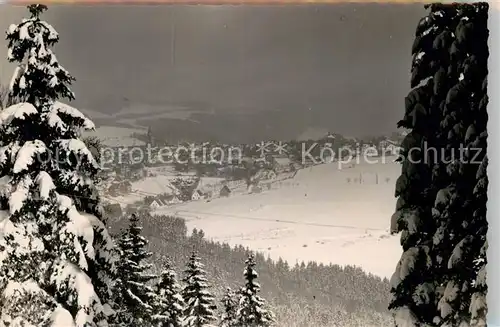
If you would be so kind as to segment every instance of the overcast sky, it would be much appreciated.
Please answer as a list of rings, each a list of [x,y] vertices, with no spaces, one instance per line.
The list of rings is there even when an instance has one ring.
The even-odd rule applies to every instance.
[[[59,31],[61,39],[56,48],[57,59],[78,79],[73,88],[76,94],[75,106],[100,112],[111,113],[125,109],[139,112],[143,108],[165,109],[180,108],[189,112],[213,112],[255,117],[252,122],[270,119],[278,120],[270,128],[282,134],[279,124],[289,126],[286,133],[298,135],[309,129],[322,128],[351,135],[374,134],[393,131],[404,110],[403,99],[409,89],[410,50],[417,22],[425,13],[422,4],[338,4],[316,6],[54,6],[43,17]],[[0,12],[0,28],[5,30],[11,22],[17,23],[26,13],[25,8],[2,5]],[[3,83],[8,83],[13,70],[1,56],[0,71]],[[0,47],[6,50],[5,41],[0,40]]]

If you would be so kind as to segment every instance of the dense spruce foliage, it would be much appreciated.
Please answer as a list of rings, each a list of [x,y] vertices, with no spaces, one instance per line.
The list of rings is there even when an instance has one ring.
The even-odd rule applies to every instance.
[[[142,229],[139,224],[139,218],[135,215],[131,215],[129,227],[120,235],[117,243],[120,254],[120,260],[117,265],[117,277],[115,290],[116,302],[118,306],[117,322],[122,326],[140,325],[145,326],[151,323],[151,317],[156,314],[154,305],[157,295],[150,283],[156,276],[147,273],[151,264],[146,263],[146,259],[150,257],[151,253],[146,250],[147,241],[141,234]]]
[[[487,223],[486,219],[487,159],[486,155],[487,94],[488,31],[487,27],[488,3],[468,4],[434,4],[426,6],[430,13],[419,22],[412,50],[411,91],[405,99],[406,108],[404,118],[398,125],[411,130],[403,142],[402,173],[396,184],[397,207],[392,219],[392,232],[401,232],[401,242],[404,252],[391,282],[391,292],[393,296],[389,307],[394,311],[397,327],[444,326],[484,326],[486,309],[485,259]]]
[[[257,282],[258,274],[255,268],[256,262],[252,253],[245,262],[246,266],[244,272],[245,285],[241,287],[238,293],[238,307],[236,311],[235,321],[237,326],[269,327],[275,324],[275,320],[274,313],[270,310],[268,303],[259,294],[261,288],[259,283]]]
[[[171,264],[167,261],[159,277],[159,282],[157,283],[156,290],[157,297],[154,304],[154,310],[155,314],[153,315],[152,319],[158,327],[181,327],[183,323],[183,313],[185,305],[184,299],[182,298],[181,291],[181,287],[178,281],[177,274]]]

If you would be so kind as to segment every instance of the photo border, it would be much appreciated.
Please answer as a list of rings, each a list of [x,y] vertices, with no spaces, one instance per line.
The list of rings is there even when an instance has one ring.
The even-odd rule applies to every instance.
[[[500,327],[500,257],[499,253],[500,247],[500,239],[496,237],[500,235],[500,222],[499,218],[500,214],[500,172],[497,167],[500,167],[500,128],[500,99],[498,92],[500,89],[500,64],[498,60],[500,53],[500,6],[498,1],[489,1],[490,5],[490,9],[488,21],[488,25],[490,33],[489,38],[489,54],[488,67],[489,71],[488,78],[488,94],[489,98],[488,109],[489,118],[487,127],[488,135],[488,160],[489,158],[487,173],[489,182],[488,189],[487,215],[488,225],[488,235],[487,233],[488,247],[487,254],[488,262],[486,267],[487,271],[487,283],[488,287],[487,300],[488,313],[487,316],[487,325],[491,327]]]
[[[489,0],[490,8],[488,25],[490,33],[489,40],[489,55],[488,94],[489,98],[488,111],[489,118],[488,125],[488,157],[489,161],[487,173],[489,182],[488,189],[487,218],[489,226],[487,237],[489,246],[487,253],[488,262],[487,267],[487,283],[488,287],[487,300],[488,313],[487,318],[487,326],[492,327],[500,327],[500,238],[495,237],[500,235],[500,172],[498,168],[500,164],[500,98],[498,93],[500,89],[500,64],[498,60],[500,56],[500,0]],[[346,3],[350,2],[355,3],[369,2],[374,3],[393,3],[397,4],[442,2],[444,3],[459,2],[461,1],[423,1],[389,0],[383,1],[377,0],[365,1],[361,0],[353,1],[321,0],[312,1],[304,0],[239,0],[151,0],[142,1],[134,0],[83,0],[77,1],[59,0],[41,2],[48,4],[62,4],[69,5],[84,4],[91,5],[108,4],[123,5],[172,4],[224,5],[237,4],[254,4],[258,5],[275,4],[287,5],[300,4],[323,4]],[[0,0],[0,5],[23,5],[37,1],[30,0]],[[399,96],[404,99],[405,94]],[[388,224],[391,217],[387,217]]]

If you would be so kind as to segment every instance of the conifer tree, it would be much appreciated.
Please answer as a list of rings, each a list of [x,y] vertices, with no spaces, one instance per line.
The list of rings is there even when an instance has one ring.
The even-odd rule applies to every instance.
[[[212,327],[216,320],[214,311],[216,308],[214,302],[214,296],[210,293],[208,281],[204,270],[204,266],[200,261],[200,259],[194,250],[188,261],[183,281],[185,285],[182,292],[182,296],[185,302],[183,327]]]
[[[236,325],[244,327],[265,327],[272,326],[275,320],[274,315],[269,309],[265,300],[259,296],[260,286],[256,280],[258,275],[254,268],[255,264],[254,256],[250,255],[248,259],[245,261],[246,265],[244,272],[245,286],[240,289],[239,294],[239,298],[238,309],[236,315]]]
[[[412,51],[413,57],[411,86],[415,87],[406,98],[406,113],[399,125],[411,129],[403,142],[404,156],[402,174],[396,185],[397,207],[392,222],[393,232],[402,232],[401,241],[404,252],[391,281],[393,298],[390,305],[395,314],[397,326],[468,326],[472,322],[484,321],[485,306],[481,304],[484,299],[484,255],[487,225],[486,218],[486,144],[487,104],[486,85],[488,49],[487,13],[488,5],[484,3],[447,5],[435,4],[426,6],[431,12],[419,22]]]
[[[220,327],[236,327],[236,314],[238,306],[238,303],[236,299],[236,295],[234,291],[229,287],[228,287],[224,296],[222,302],[224,308],[224,312],[221,319]]]
[[[59,39],[58,34],[50,24],[40,19],[40,15],[48,8],[43,5],[29,5],[30,17],[17,25],[13,24],[7,30],[8,52],[8,61],[19,64],[11,81],[9,97],[17,100],[15,104],[0,111],[0,210],[1,223],[0,256],[0,325],[59,326],[106,326],[109,317],[113,314],[111,298],[112,280],[115,270],[114,244],[101,220],[103,212],[98,193],[91,180],[100,168],[80,138],[82,130],[93,130],[94,124],[76,109],[56,101],[62,98],[73,100],[74,96],[69,87],[74,79],[58,62],[51,48]]]
[[[487,188],[488,180],[485,173],[487,166],[486,148],[487,144],[487,134],[486,130],[488,117],[486,109],[488,100],[486,90],[487,85],[488,35],[487,23],[488,13],[488,4],[483,3],[456,5],[457,16],[450,27],[453,32],[454,38],[449,56],[449,62],[455,73],[449,76],[449,88],[441,122],[441,136],[446,147],[444,152],[446,157],[442,164],[443,175],[433,209],[433,216],[440,224],[434,236],[434,255],[442,278],[439,280],[441,288],[438,293],[439,324],[443,326],[468,326],[471,322],[470,306],[473,290],[472,286],[477,277],[479,267],[475,264],[477,259],[481,257],[481,250],[486,241],[487,224],[486,217]],[[461,156],[455,155],[462,149]]]
[[[139,219],[136,214],[132,214],[130,218],[130,225],[120,237],[118,244],[121,256],[118,271],[117,287],[119,296],[117,301],[119,305],[119,323],[123,326],[149,326],[151,322],[153,313],[153,308],[155,300],[155,293],[152,287],[148,283],[156,277],[145,272],[151,268],[151,265],[143,261],[152,255],[145,248],[149,242],[141,235],[142,228],[139,224]]]
[[[180,293],[181,289],[178,283],[176,274],[168,260],[160,277],[160,280],[157,286],[156,293],[156,299],[153,320],[155,322],[155,326],[162,327],[181,327],[183,320],[184,301]]]

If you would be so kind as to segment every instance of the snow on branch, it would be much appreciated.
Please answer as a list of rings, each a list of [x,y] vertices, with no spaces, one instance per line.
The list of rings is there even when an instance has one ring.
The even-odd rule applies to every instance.
[[[39,190],[40,198],[46,200],[49,198],[50,192],[56,189],[52,178],[47,172],[43,171],[41,171],[38,175],[36,179],[36,182],[38,185]]]
[[[67,216],[69,220],[63,228],[62,233],[66,233],[80,237],[82,237],[85,243],[83,249],[76,239],[74,245],[76,250],[79,252],[81,251],[79,258],[79,266],[83,269],[87,269],[88,265],[85,258],[85,254],[89,257],[93,259],[95,256],[93,245],[94,235],[93,231],[93,227],[87,218],[79,213],[76,208],[72,203],[70,207],[62,206],[66,208]],[[63,202],[66,202],[67,197],[59,195],[59,198],[66,198]]]
[[[6,164],[9,160],[13,162],[12,158],[14,158],[17,154],[17,153],[20,149],[20,147],[17,141],[15,142],[11,142],[9,145],[0,147],[0,167],[1,167]]]
[[[28,170],[29,166],[33,164],[35,160],[35,157],[46,152],[47,148],[43,142],[39,140],[29,141],[25,142],[17,154],[16,160],[13,169],[13,173],[16,174]]]
[[[0,257],[1,262],[7,255],[12,254],[21,257],[37,251],[43,251],[45,247],[42,241],[34,237],[34,235],[38,227],[33,223],[14,224],[10,219],[6,218],[0,224],[0,245],[5,246],[6,238],[10,238],[11,242],[17,245],[15,248],[10,247],[11,251],[2,251]]]
[[[63,140],[58,140],[57,142],[63,150],[67,152],[72,153],[79,159],[79,164],[83,161],[80,159],[85,159],[85,161],[91,164],[94,168],[98,169],[99,165],[93,156],[91,152],[87,147],[83,141],[76,139],[67,139]]]
[[[14,186],[15,191],[10,194],[9,201],[9,205],[10,213],[13,214],[20,210],[24,205],[28,198],[30,189],[33,184],[33,181],[29,175],[25,175],[21,180],[21,181]]]
[[[93,122],[84,115],[77,109],[73,107],[63,103],[56,101],[52,106],[48,115],[48,122],[50,126],[64,126],[60,124],[64,124],[61,117],[65,115],[72,118],[77,121],[76,125],[83,128],[85,130],[94,130],[95,126]]]
[[[396,289],[402,281],[406,279],[415,268],[418,260],[424,260],[429,263],[428,249],[425,247],[418,248],[416,247],[412,247],[407,250],[403,253],[394,273],[391,278],[390,282],[391,288]]]
[[[85,251],[88,257],[95,259],[99,258],[110,264],[113,268],[117,260],[117,258],[114,252],[115,246],[110,235],[109,234],[105,225],[95,216],[90,214],[78,212],[71,198],[63,195],[58,195],[58,199],[61,211],[66,212],[70,220],[68,227],[70,231],[83,238],[86,243]]]
[[[51,322],[50,327],[76,327],[72,316],[69,312],[69,311],[63,308],[62,306],[58,306],[52,313],[51,318],[50,317]]]
[[[470,247],[473,242],[474,237],[471,235],[469,235],[464,238],[455,246],[451,255],[448,261],[448,269],[451,269],[463,263],[463,258],[464,260],[465,253]]]
[[[0,112],[0,125],[5,126],[9,124],[15,119],[19,119],[24,120],[28,116],[33,115],[38,113],[37,109],[33,105],[29,103],[19,103],[10,106]]]
[[[78,309],[75,318],[76,326],[82,327],[92,323],[94,320],[93,312],[102,312],[102,307],[99,299],[95,291],[90,278],[77,266],[65,260],[60,260],[55,266],[54,272],[51,274],[50,280],[57,288],[61,292],[65,293],[69,290],[72,295],[68,301],[76,302]]]
[[[22,282],[9,281],[6,286],[2,294],[2,313],[0,320],[10,326],[19,326],[34,327],[44,325],[51,319],[51,306],[56,304],[51,296],[41,289],[39,285],[34,280],[30,279]],[[19,303],[25,304],[19,307]]]
[[[116,248],[112,238],[103,222],[93,215],[82,213],[81,215],[86,217],[90,223],[93,227],[96,234],[96,239],[98,234],[101,239],[96,240],[95,249],[97,258],[99,258],[110,264],[114,273],[114,271],[116,262],[118,261],[118,257],[115,252]]]

